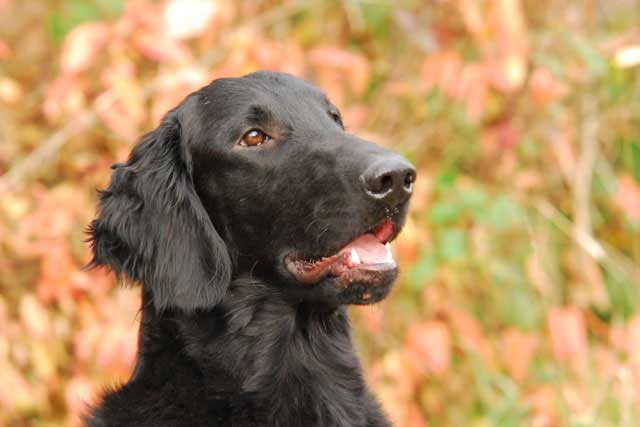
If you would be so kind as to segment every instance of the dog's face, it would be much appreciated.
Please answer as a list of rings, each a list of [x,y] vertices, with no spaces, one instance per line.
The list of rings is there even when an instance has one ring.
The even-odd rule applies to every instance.
[[[398,235],[404,221],[415,176],[414,168],[400,155],[346,133],[339,112],[321,91],[300,79],[285,74],[262,72],[235,79],[221,79],[191,95],[167,117],[161,127],[143,139],[133,152],[127,164],[117,166],[110,188],[102,196],[101,215],[92,226],[96,264],[107,264],[150,287],[158,306],[176,305],[171,300],[187,299],[186,309],[207,306],[198,302],[198,296],[220,299],[222,283],[235,275],[246,273],[280,285],[293,300],[319,301],[330,305],[374,303],[386,295],[397,275],[397,267],[387,244]],[[118,208],[137,210],[136,220],[147,222],[143,233],[159,235],[159,246],[122,235],[132,232],[133,219],[124,219],[128,226],[105,221],[115,194],[125,193],[129,204]],[[153,260],[154,256],[162,258],[162,252],[178,252],[173,259]],[[162,213],[157,221],[151,208]],[[163,168],[177,168],[177,172],[167,173]],[[169,263],[163,266],[146,266],[159,262]],[[156,181],[146,188],[145,180]],[[143,256],[131,255],[142,250]]]

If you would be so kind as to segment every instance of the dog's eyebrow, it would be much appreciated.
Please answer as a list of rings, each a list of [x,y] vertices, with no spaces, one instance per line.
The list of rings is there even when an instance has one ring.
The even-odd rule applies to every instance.
[[[257,123],[263,123],[268,122],[273,120],[273,115],[270,110],[263,106],[254,105],[249,108],[247,118],[250,122]]]

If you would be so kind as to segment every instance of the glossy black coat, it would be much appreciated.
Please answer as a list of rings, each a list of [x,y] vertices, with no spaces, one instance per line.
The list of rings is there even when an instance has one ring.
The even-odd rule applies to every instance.
[[[159,127],[142,138],[126,163],[115,165],[109,188],[101,193],[98,216],[90,228],[95,266],[106,266],[144,287],[137,365],[129,383],[105,393],[103,401],[86,417],[88,426],[176,426],[381,427],[390,425],[362,378],[361,368],[353,348],[345,305],[375,302],[387,295],[398,272],[394,270],[362,277],[361,281],[347,283],[339,277],[328,277],[315,284],[301,284],[285,269],[284,257],[295,252],[310,258],[330,255],[386,219],[394,221],[394,238],[404,223],[414,170],[400,155],[346,133],[337,110],[317,88],[297,78],[279,73],[259,72],[241,78],[217,80],[186,98],[177,108],[168,113]],[[386,166],[405,183],[396,187],[408,194],[372,197],[372,164],[378,175]],[[239,144],[244,133],[257,127],[272,138],[260,146],[246,147]]]

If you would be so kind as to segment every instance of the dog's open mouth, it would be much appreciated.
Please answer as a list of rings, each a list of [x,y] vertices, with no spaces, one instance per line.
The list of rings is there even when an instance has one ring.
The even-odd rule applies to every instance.
[[[383,272],[398,269],[392,254],[389,243],[394,233],[394,225],[391,220],[387,220],[375,228],[361,235],[334,254],[323,257],[310,259],[288,255],[285,259],[286,268],[296,279],[303,283],[314,283],[327,276],[340,277],[349,273],[369,271]],[[348,276],[357,276],[352,273]]]

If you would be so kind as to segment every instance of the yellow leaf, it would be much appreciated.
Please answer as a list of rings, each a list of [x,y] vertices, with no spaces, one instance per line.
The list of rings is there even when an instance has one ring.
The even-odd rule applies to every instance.
[[[50,333],[50,321],[48,313],[43,305],[31,294],[26,294],[21,300],[19,309],[21,321],[30,335],[36,338],[46,338]]]

